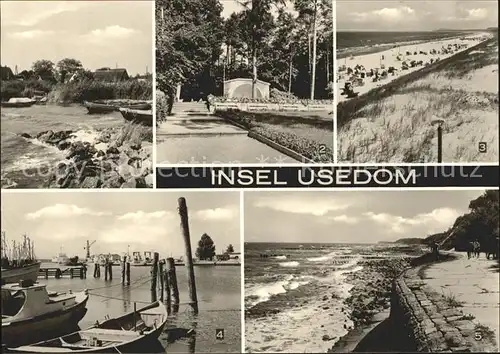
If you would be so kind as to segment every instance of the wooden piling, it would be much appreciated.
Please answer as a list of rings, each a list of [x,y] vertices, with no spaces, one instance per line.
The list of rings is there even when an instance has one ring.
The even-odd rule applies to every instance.
[[[152,277],[151,282],[151,302],[153,302],[157,301],[157,284],[158,268],[159,256],[158,252],[154,252],[153,264],[151,270]]]
[[[184,241],[185,247],[185,264],[188,274],[188,284],[189,292],[190,304],[195,314],[199,313],[198,312],[198,306],[196,288],[194,271],[191,248],[189,226],[188,215],[188,211],[185,198],[182,197],[178,199],[178,211],[180,216],[181,222],[181,230]]]
[[[179,292],[177,282],[175,266],[175,262],[173,258],[167,258],[166,269],[168,277],[168,284],[170,289],[171,295],[171,299],[172,309],[174,313],[178,312],[180,303],[179,296]],[[171,300],[167,298],[167,302]]]
[[[104,266],[105,277],[105,281],[109,280],[108,279],[109,268],[108,264],[109,264],[107,260],[106,259]]]
[[[163,260],[159,262],[159,266],[158,271],[159,275],[160,287],[160,301],[163,302],[164,300],[164,271],[165,273],[164,266],[164,260]]]
[[[130,285],[130,262],[127,262],[126,265],[126,279],[127,285]]]
[[[168,267],[166,262],[165,264],[165,268],[163,276],[164,277],[165,293],[165,301],[167,308],[167,313],[170,314],[171,312],[171,291],[170,287],[168,274],[167,267]]]
[[[121,275],[121,281],[122,285],[125,285],[126,281],[126,267],[127,261],[126,263],[127,258],[128,257],[124,256],[122,264]]]
[[[74,268],[70,268],[70,278],[71,280],[74,276]]]
[[[109,271],[108,269],[109,277],[110,282],[113,278],[112,269],[112,264],[110,261],[108,264]]]
[[[98,263],[94,263],[94,278],[100,278],[100,264]]]
[[[45,279],[48,279],[49,275],[49,269],[47,269],[49,268],[45,269]]]
[[[80,279],[84,279],[85,277],[85,266],[81,266],[79,270],[80,270],[80,275],[79,273]]]

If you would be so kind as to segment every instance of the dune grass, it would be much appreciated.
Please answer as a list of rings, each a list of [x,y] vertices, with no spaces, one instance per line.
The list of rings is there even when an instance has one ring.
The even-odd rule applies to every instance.
[[[397,79],[387,85],[374,89],[358,98],[339,103],[337,113],[338,135],[338,157],[340,162],[401,162],[412,163],[437,161],[437,129],[430,124],[433,119],[440,118],[446,120],[443,129],[443,162],[467,162],[498,161],[498,72],[498,45],[497,38],[492,38],[461,53]],[[479,142],[486,142],[488,148],[486,154],[479,151]]]

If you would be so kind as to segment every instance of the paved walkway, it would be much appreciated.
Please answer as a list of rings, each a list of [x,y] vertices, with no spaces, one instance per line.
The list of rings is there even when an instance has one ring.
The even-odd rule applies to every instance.
[[[499,279],[498,264],[496,260],[487,260],[484,253],[480,254],[480,258],[471,258],[469,261],[465,253],[452,252],[460,257],[458,259],[446,262],[434,264],[428,267],[425,271],[425,283],[435,291],[446,296],[455,296],[456,300],[463,303],[460,309],[466,314],[470,314],[474,316],[473,322],[486,326],[495,332],[497,345],[500,343],[499,298]]]
[[[158,164],[203,163],[260,163],[269,164],[298,162],[293,159],[254,139],[247,137],[248,131],[228,123],[224,119],[210,115],[204,102],[182,102],[174,104],[173,115],[158,126],[156,131],[157,139],[156,159]]]

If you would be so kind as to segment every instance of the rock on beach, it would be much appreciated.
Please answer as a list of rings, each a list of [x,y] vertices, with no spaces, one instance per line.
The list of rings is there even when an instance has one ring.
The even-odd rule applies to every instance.
[[[36,139],[43,143],[54,146],[65,153],[65,160],[59,162],[54,168],[46,183],[46,188],[151,188],[153,184],[152,141],[125,140],[120,128],[108,128],[96,132],[93,139],[80,139],[78,132],[69,130],[57,131],[44,131],[34,135],[24,133],[20,136],[29,139]]]

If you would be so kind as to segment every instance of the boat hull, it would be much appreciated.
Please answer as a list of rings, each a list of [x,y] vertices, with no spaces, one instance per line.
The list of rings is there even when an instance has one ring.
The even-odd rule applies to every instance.
[[[2,284],[14,283],[18,283],[22,280],[36,282],[38,275],[41,263],[40,262],[20,268],[8,269],[2,269],[1,274],[1,278]]]
[[[151,109],[151,105],[146,103],[142,104],[122,105],[111,105],[100,103],[88,102],[84,102],[84,104],[87,109],[89,114],[102,114],[114,112],[119,110],[120,108],[138,110],[146,110]]]
[[[25,320],[17,321],[6,324],[2,324],[2,343],[9,347],[13,347],[32,343],[42,339],[48,336],[52,337],[52,333],[60,334],[61,329],[70,330],[77,328],[78,323],[85,315],[87,311],[86,306],[88,299],[88,295],[86,295],[83,300],[79,302],[74,306],[63,311],[57,311]]]
[[[30,107],[36,103],[35,101],[30,101],[32,102],[1,102],[1,106],[3,107],[18,108]]]
[[[152,111],[138,110],[134,110],[122,108],[120,108],[120,111],[125,120],[135,123],[140,124],[147,126],[152,126],[153,124],[153,118]]]

